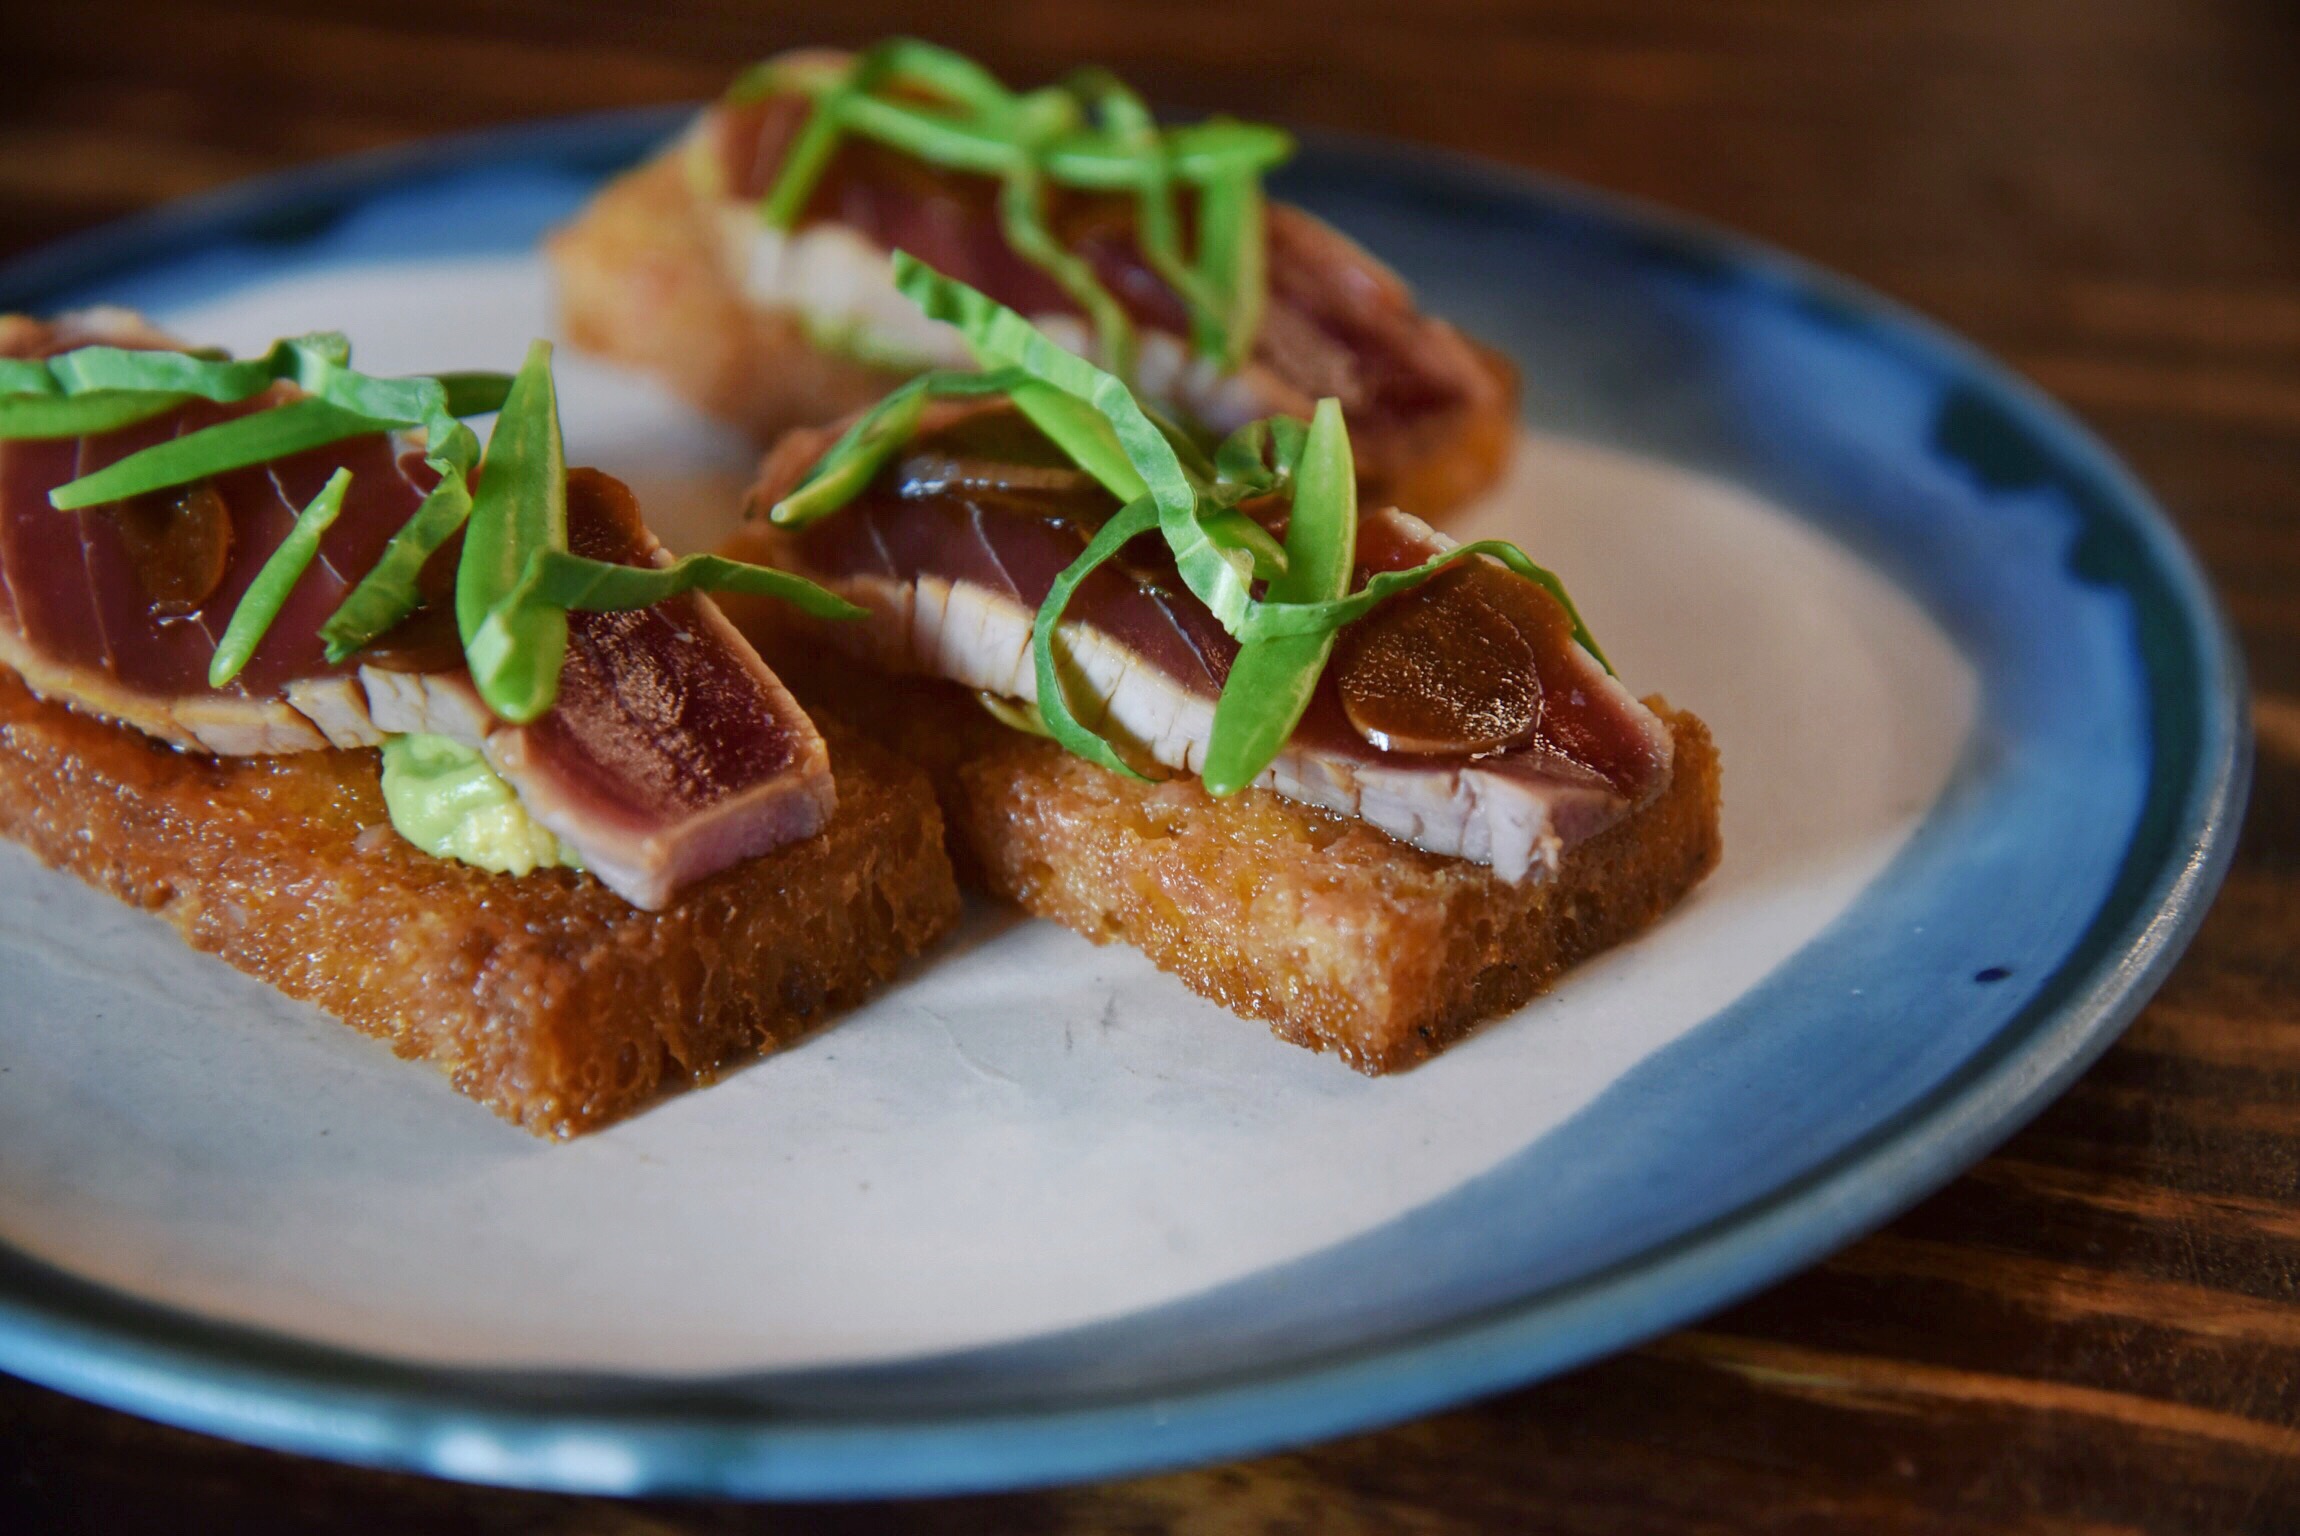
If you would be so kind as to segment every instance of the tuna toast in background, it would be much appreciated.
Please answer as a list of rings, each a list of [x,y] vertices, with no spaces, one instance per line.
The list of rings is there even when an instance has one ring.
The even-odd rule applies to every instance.
[[[1285,134],[1225,118],[1161,131],[1119,82],[1091,69],[1035,93],[1013,93],[956,54],[900,39],[857,57],[809,50],[756,66],[661,154],[612,183],[548,243],[565,331],[576,346],[658,377],[690,402],[770,443],[788,429],[824,424],[862,407],[924,368],[964,363],[965,347],[945,328],[921,322],[895,292],[889,256],[899,248],[1030,317],[1125,377],[1174,415],[1221,435],[1249,420],[1282,413],[1306,418],[1318,397],[1341,400],[1366,496],[1436,517],[1493,484],[1514,448],[1517,384],[1508,361],[1419,309],[1409,288],[1376,258],[1302,209],[1261,200],[1259,177],[1292,152]],[[1051,120],[1068,129],[1028,144],[1004,141],[1015,123]]]
[[[857,1001],[955,923],[959,906],[932,794],[916,770],[834,726],[826,739],[702,589],[728,580],[799,592],[777,573],[679,566],[660,550],[618,481],[563,465],[546,347],[518,375],[378,380],[354,372],[340,336],[299,337],[252,361],[188,353],[128,315],[0,321],[0,833],[175,926],[190,943],[447,1071],[457,1088],[536,1134],[570,1136],[793,1038]],[[478,444],[458,416],[501,410],[476,495]],[[455,610],[474,599],[470,641]]]

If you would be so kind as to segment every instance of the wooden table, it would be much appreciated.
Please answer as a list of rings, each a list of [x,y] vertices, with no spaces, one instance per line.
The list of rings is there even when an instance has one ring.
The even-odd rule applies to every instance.
[[[1236,1466],[1001,1499],[814,1511],[592,1501],[461,1487],[317,1464],[175,1432],[0,1380],[0,1527],[713,1533],[741,1530],[1309,1531],[2300,1531],[2300,108],[2300,10],[2284,0],[1333,0],[1315,7],[1276,0],[1036,0],[940,8],[857,0],[836,10],[767,0],[577,7],[540,0],[402,0],[389,19],[347,0],[77,0],[0,7],[0,248],[17,249],[151,203],[280,166],[461,126],[711,93],[737,63],[782,44],[927,29],[1020,79],[1093,57],[1121,67],[1159,100],[1421,139],[1557,172],[1710,216],[1847,271],[1978,338],[2084,415],[2156,487],[2214,573],[2250,653],[2260,745],[2249,828],[2228,886],[2185,961],[2119,1047],[1998,1155],[1872,1239],[1702,1325],[1557,1381],[1410,1425]]]

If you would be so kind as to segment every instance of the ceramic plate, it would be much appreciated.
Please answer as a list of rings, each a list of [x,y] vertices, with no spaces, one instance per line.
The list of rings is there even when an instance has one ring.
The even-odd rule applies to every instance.
[[[364,1038],[183,947],[158,923],[0,849],[0,1367],[142,1414],[284,1448],[459,1477],[570,1489],[836,1495],[1011,1486],[1233,1456],[1407,1416],[1559,1370],[1686,1320],[1795,1269],[1908,1205],[2012,1131],[2110,1042],[2177,955],[2217,882],[2240,811],[2247,751],[2236,658],[2193,563],[2140,488],[2060,412],[1963,347],[1852,287],[1731,239],[1565,189],[1414,153],[1327,144],[1310,148],[1280,186],[1396,264],[1436,310],[1511,353],[1525,374],[1526,433],[1515,471],[1464,530],[1516,538],[1566,577],[1625,678],[1707,718],[1725,762],[1725,861],[1680,911],[1416,1072],[1368,1081],[1193,997],[1136,955],[988,909],[905,983],[804,1045],[574,1144],[534,1142]],[[257,184],[50,249],[0,272],[0,308],[129,302],[188,337],[249,350],[304,328],[345,328],[372,371],[508,366],[554,322],[535,240],[673,126],[657,113],[460,139]],[[641,381],[562,353],[570,453],[632,479],[674,545],[708,542],[750,465],[746,448]]]

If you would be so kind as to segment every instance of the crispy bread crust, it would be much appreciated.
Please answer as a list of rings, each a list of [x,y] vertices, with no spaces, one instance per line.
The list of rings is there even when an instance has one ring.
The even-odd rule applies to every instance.
[[[1193,778],[1150,784],[1131,781],[992,721],[965,692],[947,683],[870,673],[748,610],[739,617],[801,697],[833,698],[860,725],[926,768],[941,798],[961,878],[1098,942],[1127,941],[1202,995],[1269,1024],[1277,1035],[1376,1074],[1411,1066],[1549,987],[1565,969],[1644,930],[1678,902],[1714,867],[1720,854],[1718,757],[1700,720],[1649,700],[1671,727],[1676,752],[1671,784],[1637,814],[1569,853],[1556,880],[1512,885],[1478,864],[1427,854],[1369,827],[1255,789],[1217,802]]]
[[[793,428],[823,425],[864,409],[907,376],[815,347],[792,314],[753,308],[723,271],[708,210],[698,202],[676,146],[611,182],[547,242],[566,334],[577,348],[655,377],[697,408],[770,444]],[[1430,416],[1407,431],[1359,443],[1361,494],[1367,501],[1398,504],[1426,518],[1436,518],[1487,489],[1500,477],[1514,449],[1518,389],[1514,368],[1499,353],[1474,347],[1491,384],[1459,408]]]
[[[954,925],[960,910],[934,801],[918,772],[852,732],[824,725],[834,751],[839,809],[826,831],[698,883],[663,912],[638,911],[588,877],[559,869],[502,877],[421,853],[388,830],[374,751],[320,751],[270,758],[224,759],[179,752],[134,731],[34,697],[14,674],[0,671],[0,831],[98,887],[166,919],[193,945],[447,1072],[456,1088],[537,1135],[570,1136],[606,1123],[678,1084],[704,1082],[732,1062],[787,1045],[863,997]]]

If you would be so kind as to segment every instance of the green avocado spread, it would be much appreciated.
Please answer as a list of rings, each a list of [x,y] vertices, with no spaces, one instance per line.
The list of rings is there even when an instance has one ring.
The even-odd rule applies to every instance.
[[[579,858],[527,812],[510,785],[495,773],[478,751],[445,737],[421,733],[389,737],[382,746],[382,790],[393,827],[408,841],[428,853],[496,872],[522,876],[539,867],[582,868]]]

